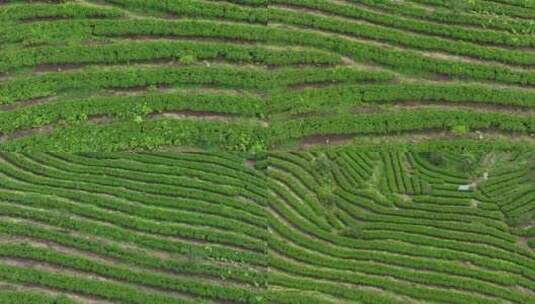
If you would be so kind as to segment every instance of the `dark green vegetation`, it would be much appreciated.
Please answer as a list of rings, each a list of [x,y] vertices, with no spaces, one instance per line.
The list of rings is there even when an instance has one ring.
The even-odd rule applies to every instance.
[[[324,153],[277,153],[271,155],[267,172],[270,208],[269,269],[269,293],[273,303],[535,303],[535,242],[534,224],[535,206],[534,186],[535,158],[527,154],[473,154],[392,152],[378,153],[363,153],[341,150]],[[457,190],[460,185],[471,185],[467,192]]]
[[[531,0],[0,0],[0,304],[231,304],[410,304],[415,303],[480,304],[535,304],[535,3]]]
[[[48,303],[159,303],[401,303],[535,303],[535,191],[535,155],[523,153],[460,154],[401,152],[368,153],[341,150],[327,152],[275,153],[254,159],[233,155],[197,153],[96,153],[74,154],[50,153],[0,154],[0,303],[7,304]],[[458,191],[460,185],[469,185],[468,191]]]
[[[535,131],[535,23],[535,5],[525,0],[336,0],[183,0],[179,1],[129,0],[12,1],[0,2],[0,150],[107,151],[154,149],[166,147],[192,147],[238,151],[256,151],[292,148],[327,142],[369,142],[386,135],[407,142],[426,142],[431,139],[449,143],[500,139],[509,143],[532,144]]]
[[[265,303],[261,292],[266,286],[267,227],[264,179],[257,170],[247,167],[243,159],[238,157],[201,154],[88,154],[84,155],[64,154],[2,154],[0,168],[0,300],[2,304],[52,303],[126,303],[130,304],[215,303]]]

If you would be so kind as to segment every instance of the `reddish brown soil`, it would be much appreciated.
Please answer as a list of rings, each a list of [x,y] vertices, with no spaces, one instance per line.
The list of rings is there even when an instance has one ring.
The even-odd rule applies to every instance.
[[[48,133],[52,131],[53,129],[53,125],[46,125],[41,127],[28,129],[19,130],[5,135],[0,136],[0,142],[4,141],[11,140],[27,136],[40,133]]]
[[[34,105],[40,104],[48,102],[51,98],[49,97],[45,97],[43,98],[38,98],[14,102],[16,103],[6,104],[0,105],[0,110],[4,111],[8,111],[19,108]]]
[[[79,69],[85,66],[82,64],[40,64],[35,67],[33,71],[34,73],[53,72],[60,72],[70,70]]]
[[[230,118],[236,117],[235,115],[224,113],[215,112],[207,111],[200,111],[183,110],[179,111],[167,111],[160,113],[156,113],[148,116],[152,118],[158,118],[162,117],[169,118],[196,118],[209,120],[218,121],[226,120]]]
[[[352,139],[356,135],[350,134],[334,134],[330,135],[314,135],[306,137],[305,138],[301,140],[301,142],[300,146],[303,147],[319,144],[338,144],[346,142]]]

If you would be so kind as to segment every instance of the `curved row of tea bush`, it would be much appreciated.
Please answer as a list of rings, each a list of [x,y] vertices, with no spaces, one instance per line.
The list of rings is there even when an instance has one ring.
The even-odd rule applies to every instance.
[[[358,181],[350,178],[359,170],[349,164],[348,159],[356,159],[358,154],[348,149],[341,149],[337,152],[285,153],[271,153],[269,162],[277,165],[268,168],[268,187],[273,189],[269,196],[271,204],[270,225],[272,232],[269,249],[269,282],[278,292],[267,296],[276,303],[307,301],[313,303],[330,298],[333,302],[400,303],[411,301],[432,301],[442,303],[496,303],[503,301],[522,303],[530,300],[530,291],[535,288],[532,282],[535,272],[535,254],[517,245],[515,236],[511,235],[498,211],[490,211],[469,205],[446,206],[432,201],[442,199],[446,201],[456,185],[468,182],[469,176],[455,168],[462,163],[462,158],[448,158],[449,164],[430,165],[423,154],[396,152],[370,157],[364,154],[357,159],[367,160],[375,173],[367,177],[359,174]],[[404,181],[405,174],[414,178],[424,178],[420,173],[421,168],[438,177],[429,181],[430,191],[427,199],[400,186]],[[325,221],[331,222],[330,217],[337,219],[338,225],[322,226],[305,207],[313,206],[301,198],[305,196],[310,200],[319,201]],[[397,184],[393,190],[380,186],[380,179],[388,179]],[[309,179],[307,189],[296,191],[295,185]],[[331,194],[327,195],[317,189],[329,184]],[[475,197],[476,193],[472,192],[465,197]],[[397,193],[403,193],[406,198],[400,198]],[[367,288],[354,288],[355,284]],[[321,186],[314,185],[313,180]]]
[[[354,134],[368,144],[392,140],[391,146],[413,138],[420,145],[425,137],[438,133],[444,134],[433,145],[443,146],[453,133],[452,146],[460,147],[481,137],[476,131],[486,131],[485,136],[504,142],[508,136],[511,144],[518,144],[514,135],[529,143],[533,132],[532,111],[535,80],[533,53],[533,26],[528,19],[534,12],[530,6],[520,2],[476,1],[465,3],[433,0],[400,2],[359,0],[345,1],[324,0],[226,1],[189,0],[180,2],[145,0],[78,1],[6,1],[0,8],[0,150],[50,150],[95,149],[101,151],[152,149],[170,146],[248,151],[315,146],[333,137],[350,140]],[[395,186],[414,194],[425,192],[425,185],[411,178]]]
[[[77,303],[87,297],[117,303],[196,303],[210,300],[237,303],[263,303],[262,288],[266,287],[265,256],[267,241],[265,208],[262,204],[264,193],[262,173],[245,166],[245,158],[193,153],[174,158],[163,154],[126,155],[114,154],[107,160],[82,155],[33,153],[27,154],[2,153],[0,169],[4,177],[0,187],[1,223],[0,278],[14,288],[11,293],[0,293],[7,303],[16,299],[32,301],[58,299],[59,303]],[[35,287],[35,292],[23,296],[15,291],[28,285]],[[9,263],[13,260],[24,261],[26,265]],[[216,178],[228,174],[227,181]],[[42,290],[47,291],[47,296],[40,294]]]

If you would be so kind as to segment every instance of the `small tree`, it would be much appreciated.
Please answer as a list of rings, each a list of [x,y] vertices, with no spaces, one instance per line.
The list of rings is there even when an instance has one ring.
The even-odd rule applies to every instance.
[[[444,158],[442,153],[431,151],[433,152],[423,152],[422,155],[425,158],[432,164],[436,166],[441,166],[445,164],[446,162],[445,158]]]
[[[315,158],[312,165],[314,171],[318,173],[322,179],[322,182],[326,183],[331,181],[332,162],[331,161],[326,155],[322,154]]]
[[[462,159],[460,162],[459,167],[458,169],[463,172],[469,173],[470,174],[474,172],[476,168],[477,162],[474,156],[466,154],[464,154]]]
[[[136,115],[133,120],[135,122],[138,124],[144,123],[142,122],[144,121],[142,116],[138,115]]]
[[[331,208],[335,206],[336,205],[336,201],[337,199],[333,192],[333,189],[331,185],[324,185],[320,187],[319,187],[317,191],[317,196],[319,201],[325,206],[329,208]]]

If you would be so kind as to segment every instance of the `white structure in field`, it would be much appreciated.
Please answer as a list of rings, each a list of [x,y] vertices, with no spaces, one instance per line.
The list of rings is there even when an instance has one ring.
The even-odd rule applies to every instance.
[[[471,185],[467,184],[469,185],[459,185],[458,187],[458,191],[470,191],[471,187]]]

